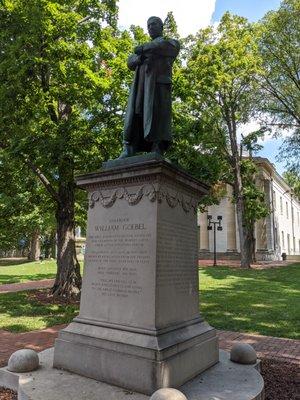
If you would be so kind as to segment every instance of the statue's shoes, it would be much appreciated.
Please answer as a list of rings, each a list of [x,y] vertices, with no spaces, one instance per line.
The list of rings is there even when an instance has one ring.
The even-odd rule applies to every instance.
[[[126,144],[125,143],[124,148],[122,152],[118,158],[118,159],[122,159],[136,155],[135,154],[135,150],[133,146],[128,144]]]
[[[160,142],[155,142],[152,144],[151,151],[152,152],[158,154],[162,156],[163,156],[163,152],[164,153],[160,145]]]

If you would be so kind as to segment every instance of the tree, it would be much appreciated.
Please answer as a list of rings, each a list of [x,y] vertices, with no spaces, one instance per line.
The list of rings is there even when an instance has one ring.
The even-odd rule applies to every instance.
[[[180,38],[178,33],[178,29],[177,24],[172,11],[171,11],[169,12],[168,12],[167,16],[164,22],[164,32],[163,32],[165,37],[179,40]]]
[[[185,74],[187,95],[186,99],[194,125],[202,135],[202,140],[198,145],[198,150],[205,154],[214,154],[221,162],[224,172],[223,179],[233,186],[234,200],[236,204],[238,228],[240,241],[242,267],[249,267],[253,256],[253,222],[264,214],[265,208],[262,194],[253,185],[254,166],[252,161],[243,159],[243,150],[238,141],[238,128],[249,121],[256,109],[256,95],[258,88],[257,79],[260,72],[260,61],[257,46],[255,31],[252,25],[248,23],[246,19],[226,13],[223,17],[217,29],[210,27],[200,31],[195,38],[190,38],[190,47]]]
[[[55,215],[57,227],[57,262],[58,268],[53,290],[54,295],[68,298],[78,294],[81,284],[79,265],[76,257],[74,232],[75,222],[75,202],[76,194],[74,180],[75,174],[98,168],[103,160],[116,155],[119,151],[121,140],[121,124],[124,95],[127,91],[126,80],[128,76],[125,55],[132,49],[132,39],[128,33],[120,33],[115,30],[117,8],[114,0],[104,2],[71,0],[67,2],[48,0],[37,2],[33,0],[4,0],[0,7],[0,76],[1,80],[0,97],[1,106],[0,115],[0,146],[5,153],[23,162],[24,180],[28,169],[35,174],[47,190],[48,198],[55,208]]]
[[[24,180],[24,169],[21,161],[16,159],[7,157],[3,150],[0,150],[0,244],[0,250],[22,249],[23,251],[27,249],[29,261],[39,260],[41,244],[41,237],[52,231],[55,227],[53,211],[53,204],[49,202],[43,186],[39,181],[36,176],[29,172]]]
[[[300,174],[298,174],[293,171],[287,171],[283,173],[283,177],[288,184],[292,189],[295,195],[298,199],[300,202]]]
[[[290,129],[291,135],[284,142],[281,151],[282,158],[286,161],[288,167],[300,171],[300,66],[300,4],[299,0],[283,0],[278,10],[267,13],[261,22],[260,27],[260,41],[259,39],[260,51],[263,62],[261,109],[263,115],[267,115],[269,118],[266,122],[274,128],[277,134],[281,134],[283,129]]]

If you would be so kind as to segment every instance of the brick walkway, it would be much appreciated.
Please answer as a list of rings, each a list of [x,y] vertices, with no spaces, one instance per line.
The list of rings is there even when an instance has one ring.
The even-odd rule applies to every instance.
[[[235,332],[225,331],[218,331],[221,349],[229,351],[232,347],[234,343],[240,341],[251,344],[257,352],[259,358],[263,358],[274,359],[300,365],[300,341],[295,340],[257,335],[253,335]],[[37,351],[41,351],[54,345],[54,341],[57,336],[58,331],[66,325],[58,325],[44,330],[22,333],[10,333],[6,331],[0,330],[0,366],[6,365],[9,357],[16,350],[24,348],[30,348]]]
[[[296,261],[260,261],[254,264],[251,264],[251,268],[254,269],[266,269],[270,268],[283,267],[296,263]],[[229,266],[235,268],[239,268],[240,266],[240,260],[229,260],[219,259],[221,260],[217,260],[218,267],[219,266]],[[198,265],[202,267],[209,267],[213,266],[213,260],[201,259],[198,261]]]
[[[254,347],[259,358],[275,359],[281,361],[298,364],[300,367],[300,340],[295,340],[283,338],[270,337],[270,336],[255,335],[243,333],[227,331],[218,331],[220,348],[229,351],[236,342],[242,342],[247,343]]]
[[[0,329],[0,367],[6,365],[9,357],[14,351],[25,348],[29,348],[37,351],[41,351],[54,345],[54,341],[57,336],[59,330],[63,328],[66,325],[58,325],[43,330],[21,333],[11,333]]]
[[[53,283],[54,283],[54,279],[46,279],[44,280],[32,281],[23,283],[7,284],[0,285],[0,293],[16,292],[25,290],[36,289],[40,289],[45,288],[52,287]]]

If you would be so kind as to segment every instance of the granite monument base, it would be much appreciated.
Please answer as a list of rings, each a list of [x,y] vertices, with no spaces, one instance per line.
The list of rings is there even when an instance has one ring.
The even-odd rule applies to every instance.
[[[204,322],[199,322],[188,327],[182,328],[157,336],[153,336],[74,322],[61,332],[55,344],[54,367],[68,370],[84,376],[142,393],[151,395],[157,389],[167,387],[178,387],[208,368],[215,364],[218,359],[218,347],[215,331]]]
[[[198,251],[197,206],[201,196],[207,192],[207,187],[183,171],[154,154],[143,157],[133,157],[132,162],[120,160],[107,164],[103,171],[82,176],[77,179],[77,184],[89,192],[89,209],[84,274],[79,316],[65,329],[61,331],[55,344],[54,367],[65,369],[101,381],[146,394],[152,394],[155,390],[165,387],[178,387],[218,362],[218,344],[215,330],[202,320],[199,310]]]

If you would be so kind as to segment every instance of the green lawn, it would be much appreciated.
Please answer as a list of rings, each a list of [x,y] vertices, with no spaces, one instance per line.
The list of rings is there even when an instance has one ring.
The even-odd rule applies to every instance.
[[[32,281],[55,278],[56,273],[57,269],[56,260],[48,260],[32,262],[16,261],[12,261],[8,259],[0,259],[0,285],[5,284],[18,283]],[[83,270],[83,264],[84,263],[80,262],[81,268],[81,273]]]
[[[261,270],[244,270],[225,267],[218,267],[200,268],[200,308],[203,316],[211,325],[219,329],[254,333],[273,336],[300,339],[300,264],[294,264],[286,267]]]
[[[56,260],[51,260],[31,262],[16,261],[12,265],[10,260],[0,259],[0,285],[2,284],[17,283],[38,280],[54,278],[56,273]]]

